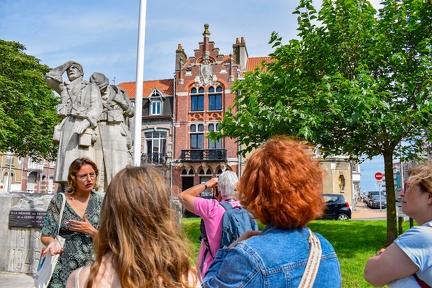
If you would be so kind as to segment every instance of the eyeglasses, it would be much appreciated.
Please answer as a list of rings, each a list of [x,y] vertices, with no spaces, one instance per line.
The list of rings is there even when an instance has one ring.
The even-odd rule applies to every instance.
[[[90,177],[90,179],[94,179],[96,177],[96,173],[94,172],[92,172],[87,174],[77,175],[76,177],[81,180],[87,180],[88,177]]]

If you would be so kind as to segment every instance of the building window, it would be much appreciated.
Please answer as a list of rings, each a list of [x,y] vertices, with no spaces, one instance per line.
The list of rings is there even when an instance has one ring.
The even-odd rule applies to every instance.
[[[210,139],[208,139],[208,149],[221,149],[222,147],[222,139],[217,140],[219,141],[214,141]],[[218,124],[209,124],[208,127],[208,131],[219,131],[219,129]]]
[[[161,108],[162,102],[160,101],[151,101],[151,105],[150,114],[153,115],[161,115]]]
[[[192,88],[191,93],[191,111],[204,111],[204,90],[201,86],[197,92],[197,89],[196,88]]]
[[[50,195],[51,194],[53,193],[54,183],[54,176],[52,175],[50,175],[48,179],[48,184],[47,191]]]
[[[210,87],[209,89],[209,93],[208,97],[209,101],[209,110],[211,111],[218,110],[222,110],[222,89],[219,85],[216,89],[216,93],[214,87]]]
[[[144,133],[146,140],[146,154],[144,158],[145,162],[149,163],[158,164],[166,164],[166,144],[167,132],[161,131],[150,131]]]
[[[202,124],[192,124],[190,127],[190,149],[204,149],[204,125]]]
[[[163,107],[163,101],[165,98],[161,92],[157,89],[154,89],[150,97],[149,96],[150,106],[149,112],[150,116],[153,115],[162,115]]]

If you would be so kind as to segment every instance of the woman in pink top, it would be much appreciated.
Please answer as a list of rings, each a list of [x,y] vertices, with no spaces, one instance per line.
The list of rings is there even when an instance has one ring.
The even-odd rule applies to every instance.
[[[220,243],[222,235],[222,227],[221,223],[225,209],[218,203],[222,201],[227,201],[233,206],[238,206],[241,204],[237,200],[237,194],[235,188],[238,181],[237,175],[231,171],[226,171],[217,178],[213,178],[207,182],[192,187],[184,191],[179,194],[179,199],[185,208],[203,219],[210,248],[208,252],[203,240],[202,239],[198,257],[197,266],[200,279],[202,279],[212,262],[217,251],[220,247]],[[216,195],[216,199],[206,199],[198,197],[201,192],[208,188],[215,188],[217,187],[220,194]]]

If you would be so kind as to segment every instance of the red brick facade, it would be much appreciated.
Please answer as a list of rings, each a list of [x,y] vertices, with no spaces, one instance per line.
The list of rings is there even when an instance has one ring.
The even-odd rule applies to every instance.
[[[268,57],[248,58],[245,41],[237,39],[233,45],[232,53],[222,54],[210,39],[209,25],[204,25],[203,41],[198,43],[198,49],[193,50],[193,55],[188,57],[180,43],[176,52],[175,77],[172,81],[174,87],[165,87],[168,80],[144,81],[143,103],[155,89],[162,91],[173,91],[173,98],[172,117],[164,123],[161,117],[157,123],[150,117],[146,117],[149,113],[144,103],[143,106],[142,139],[142,149],[144,154],[147,149],[145,131],[158,129],[165,125],[167,133],[166,151],[167,157],[166,168],[170,167],[172,195],[177,196],[179,192],[215,176],[228,169],[240,174],[241,160],[237,154],[239,149],[234,139],[225,138],[215,144],[205,137],[210,130],[217,130],[218,121],[222,120],[226,110],[232,106],[236,95],[230,90],[234,81],[242,77],[245,71],[251,71],[263,60],[268,60]],[[135,98],[135,83],[127,82],[118,85],[123,87],[131,98]]]

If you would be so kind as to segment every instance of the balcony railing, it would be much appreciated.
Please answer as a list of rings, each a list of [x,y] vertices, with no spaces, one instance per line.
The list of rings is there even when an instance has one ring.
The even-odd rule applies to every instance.
[[[167,155],[163,153],[149,153],[147,154],[143,154],[141,158],[141,162],[144,163],[146,163],[158,165],[166,165]]]
[[[226,160],[227,154],[226,149],[191,149],[189,150],[181,150],[181,155],[180,160],[186,162],[202,162],[221,161],[226,162]]]

